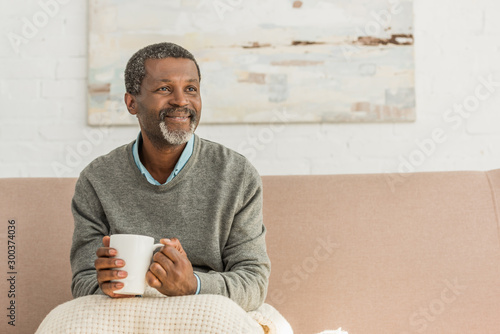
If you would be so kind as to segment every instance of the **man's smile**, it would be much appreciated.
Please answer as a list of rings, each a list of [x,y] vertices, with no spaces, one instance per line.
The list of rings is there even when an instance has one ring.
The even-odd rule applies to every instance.
[[[172,122],[177,122],[181,123],[184,122],[188,122],[190,120],[191,116],[177,116],[173,115],[171,116],[166,116],[165,118]]]
[[[195,111],[188,108],[182,108],[178,109],[170,108],[171,109],[166,109],[161,111],[160,113],[160,117],[163,121],[171,123],[184,123],[192,121],[192,120],[195,115]]]

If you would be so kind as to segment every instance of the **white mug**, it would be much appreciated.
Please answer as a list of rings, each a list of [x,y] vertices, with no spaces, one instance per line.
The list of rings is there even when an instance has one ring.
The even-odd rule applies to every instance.
[[[127,278],[112,281],[124,283],[124,288],[114,291],[115,294],[134,295],[143,295],[146,285],[146,274],[150,266],[153,253],[155,249],[164,246],[163,244],[154,244],[154,238],[148,236],[128,234],[115,234],[110,236],[110,247],[117,250],[116,258],[125,260],[125,266],[121,268],[116,268],[113,270],[122,270],[128,273]]]

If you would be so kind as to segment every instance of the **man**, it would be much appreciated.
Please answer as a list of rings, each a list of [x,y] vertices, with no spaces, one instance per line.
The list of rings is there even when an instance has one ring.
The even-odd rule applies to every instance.
[[[132,56],[125,69],[125,102],[129,112],[139,118],[140,132],[136,140],[96,159],[83,170],[76,185],[72,206],[75,226],[70,258],[73,272],[72,291],[74,297],[102,293],[114,298],[121,296],[113,293],[124,285],[114,280],[126,277],[127,273],[119,269],[125,265],[123,260],[115,258],[116,251],[109,247],[109,235],[121,233],[148,235],[165,245],[154,257],[146,277],[148,284],[164,295],[217,294],[228,296],[249,312],[262,304],[266,296],[270,266],[265,245],[265,228],[262,222],[262,185],[258,173],[243,156],[220,145],[200,138],[194,134],[201,116],[200,75],[198,64],[191,53],[179,46],[171,43],[161,43],[145,47]]]

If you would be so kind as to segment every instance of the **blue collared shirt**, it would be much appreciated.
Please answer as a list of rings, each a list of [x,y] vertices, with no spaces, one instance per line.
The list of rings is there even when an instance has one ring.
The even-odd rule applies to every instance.
[[[193,152],[195,136],[192,135],[180,156],[178,161],[175,166],[174,169],[164,184],[166,184],[169,182],[181,171],[192,155]],[[155,179],[154,179],[147,169],[144,166],[140,160],[139,153],[139,144],[143,139],[140,131],[132,148],[134,160],[141,174],[145,176],[148,182],[154,185],[162,185]],[[200,293],[201,284],[199,276],[195,272],[194,274],[197,280],[198,285],[197,286],[196,295]]]
[[[190,139],[187,143],[181,155],[172,172],[164,184],[168,183],[180,172],[187,162],[191,156],[193,152],[194,144],[194,140],[195,136],[193,134]],[[140,160],[139,153],[139,144],[143,139],[140,131],[136,140],[132,147],[134,160],[142,175],[144,175],[148,181],[150,183],[154,185],[161,185],[157,180],[153,178],[149,172],[144,166]]]

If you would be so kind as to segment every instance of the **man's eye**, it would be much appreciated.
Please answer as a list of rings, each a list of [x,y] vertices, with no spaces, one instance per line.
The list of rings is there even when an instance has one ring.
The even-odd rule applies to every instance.
[[[168,88],[166,87],[162,87],[157,90],[159,91],[168,91]]]
[[[194,87],[188,87],[187,90],[191,92],[194,92],[198,90]]]

